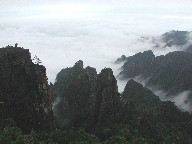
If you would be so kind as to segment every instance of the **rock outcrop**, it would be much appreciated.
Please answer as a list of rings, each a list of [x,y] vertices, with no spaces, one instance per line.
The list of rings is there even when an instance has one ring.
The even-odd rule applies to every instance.
[[[119,103],[120,96],[117,89],[117,82],[115,78],[111,69],[107,68],[103,69],[100,74],[97,75],[96,69],[89,67],[83,68],[83,64],[82,61],[78,61],[73,67],[64,69],[59,72],[56,79],[56,82],[53,87],[54,95],[55,99],[61,100],[55,105],[54,109],[54,113],[56,120],[57,125],[60,127],[70,125],[77,127],[83,126],[93,130],[96,126],[103,125],[112,114],[114,109]]]
[[[115,111],[118,107],[120,103],[120,95],[118,92],[117,81],[113,74],[113,73],[112,69],[108,68],[106,68],[100,71],[102,72],[99,74],[98,74],[96,82],[96,86],[93,93],[91,97],[91,106],[90,113],[91,111],[90,121],[91,125],[90,127],[92,128],[96,126],[99,126],[106,125],[106,121],[108,124],[111,119],[110,117],[112,117],[115,115]]]
[[[33,64],[29,50],[17,47],[17,48],[9,46],[10,47],[2,48],[0,50],[0,95],[1,119],[12,118],[23,131],[28,132],[32,129],[37,130],[49,130],[53,128],[53,121],[52,108],[51,97],[46,75],[46,69],[43,65]]]
[[[53,111],[54,109],[54,114],[56,121],[56,123],[58,127],[62,127],[67,125],[71,125],[77,127],[84,125],[86,125],[87,119],[89,117],[90,103],[90,98],[93,92],[95,85],[96,76],[97,74],[96,69],[89,67],[83,68],[83,63],[80,59],[73,67],[64,69],[59,72],[57,76],[56,81],[53,87],[53,93],[55,100],[58,99],[60,100],[55,104]]]

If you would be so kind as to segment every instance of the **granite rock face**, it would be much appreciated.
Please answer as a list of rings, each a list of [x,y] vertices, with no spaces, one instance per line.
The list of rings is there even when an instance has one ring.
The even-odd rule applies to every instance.
[[[53,127],[53,119],[52,110],[51,95],[46,75],[46,68],[43,66],[38,64],[34,64],[31,59],[31,55],[28,49],[19,48],[9,46],[9,47],[0,49],[0,101],[1,113],[0,118],[12,118],[23,131],[28,132],[32,129],[37,130],[51,130]]]
[[[92,129],[99,125],[104,124],[107,120],[112,114],[114,109],[119,103],[120,96],[117,90],[117,82],[115,78],[111,69],[107,68],[103,69],[100,74],[97,75],[96,69],[89,67],[83,68],[82,61],[78,61],[73,67],[64,69],[57,75],[56,82],[53,87],[54,95],[55,99],[59,98],[59,102],[55,105],[54,109],[54,113],[56,120],[57,126],[62,127],[69,125],[76,127],[83,126],[87,128]]]
[[[96,86],[92,95],[91,108],[90,110],[91,114],[91,120],[90,118],[91,124],[91,128],[95,126],[100,126],[106,124],[106,123],[109,119],[115,115],[115,110],[118,109],[118,108],[120,104],[120,96],[118,92],[117,81],[113,74],[113,73],[112,69],[108,68],[106,68],[102,70],[100,74],[98,74],[96,82]]]
[[[80,59],[73,67],[63,69],[59,72],[57,76],[56,81],[53,87],[53,95],[55,103],[53,110],[57,126],[59,127],[63,127],[69,125],[71,125],[77,127],[84,125],[86,125],[87,118],[89,117],[90,101],[90,96],[92,95],[95,84],[96,75],[97,75],[96,69],[89,67],[83,68],[83,63]]]

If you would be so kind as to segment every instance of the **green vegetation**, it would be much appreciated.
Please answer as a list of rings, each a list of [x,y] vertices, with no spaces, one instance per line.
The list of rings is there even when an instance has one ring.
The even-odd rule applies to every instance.
[[[14,121],[10,119],[8,121],[7,119],[1,121],[0,134],[0,144],[78,144],[95,144],[99,143],[99,140],[93,135],[87,133],[82,129],[76,130],[72,129],[64,130],[56,129],[50,132],[46,133],[45,132],[37,133],[33,130],[28,134],[24,134],[19,127],[17,127]]]
[[[1,122],[7,125],[2,126],[1,124],[0,137],[0,143],[5,144],[144,144],[148,142],[143,138],[138,136],[139,135],[135,133],[131,133],[126,136],[124,135],[123,130],[119,131],[119,135],[109,137],[109,139],[101,141],[95,135],[87,133],[84,129],[64,129],[66,130],[54,129],[53,131],[46,133],[45,132],[37,133],[33,130],[28,134],[24,134],[21,130],[22,129],[18,128],[12,120],[5,120]],[[127,139],[129,136],[129,140]]]
[[[35,57],[31,60],[34,61],[34,64],[38,64],[38,65],[42,63],[42,62],[35,54]]]
[[[152,142],[147,138],[140,136],[139,131],[140,130],[135,130],[131,132],[131,131],[127,130],[127,125],[122,125],[118,127],[119,130],[115,132],[109,138],[105,140],[101,140],[96,137],[95,135],[88,133],[83,129],[67,129],[63,130],[59,129],[54,129],[53,131],[47,132],[38,132],[38,133],[33,130],[30,133],[26,134],[22,132],[20,128],[19,129],[16,125],[8,124],[8,122],[6,126],[5,124],[3,130],[1,125],[0,136],[0,143],[3,144],[146,144],[155,143],[166,144],[189,143],[186,141],[182,141],[182,142],[177,140],[174,135],[176,135],[174,131],[173,131],[166,133],[162,133],[163,139],[160,143],[158,139],[154,139],[154,137],[149,138],[155,140]],[[114,126],[112,129],[104,130],[105,132],[108,131],[114,131]],[[180,132],[180,136],[182,135]]]

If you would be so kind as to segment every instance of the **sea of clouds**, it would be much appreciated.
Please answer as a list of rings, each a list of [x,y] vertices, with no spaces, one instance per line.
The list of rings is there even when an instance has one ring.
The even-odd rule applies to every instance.
[[[121,65],[114,64],[114,61],[122,55],[129,56],[147,50],[152,49],[154,45],[151,40],[147,40],[144,42],[139,39],[142,37],[155,37],[171,30],[192,31],[192,12],[191,10],[192,2],[188,0],[183,1],[179,0],[168,2],[164,0],[160,2],[152,0],[139,0],[136,2],[132,0],[119,0],[118,2],[113,0],[103,1],[98,0],[92,1],[76,1],[74,0],[70,3],[64,0],[62,1],[53,1],[49,0],[45,2],[41,1],[27,1],[22,0],[8,1],[2,0],[0,3],[0,47],[17,44],[20,46],[30,50],[32,57],[36,55],[41,59],[42,64],[46,66],[49,81],[54,83],[57,73],[64,68],[73,66],[76,61],[83,60],[85,66],[91,66],[96,68],[98,73],[105,67],[111,67],[117,76],[120,71]],[[172,48],[170,49],[159,49],[153,50],[155,55],[161,55],[177,49]],[[119,91],[122,92],[127,81],[118,81]]]

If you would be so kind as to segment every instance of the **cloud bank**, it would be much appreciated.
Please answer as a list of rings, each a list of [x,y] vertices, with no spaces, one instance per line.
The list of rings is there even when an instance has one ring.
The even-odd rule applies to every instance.
[[[112,67],[116,76],[118,73],[118,66],[113,64],[114,61],[123,54],[127,56],[153,48],[153,45],[149,40],[144,43],[137,40],[142,36],[156,36],[173,29],[178,30],[186,30],[191,31],[192,18],[190,19],[191,10],[189,11],[190,6],[192,2],[186,0],[185,3],[178,0],[175,3],[163,1],[159,2],[152,0],[140,0],[136,2],[132,0],[128,1],[124,0],[117,1],[113,0],[105,1],[98,0],[94,1],[57,1],[37,1],[11,0],[7,1],[3,0],[0,3],[0,47],[8,45],[13,45],[17,42],[22,47],[30,49],[32,56],[36,55],[40,58],[47,69],[47,74],[50,82],[54,82],[57,73],[63,68],[74,66],[74,63],[80,59],[84,61],[85,66],[91,65],[90,66],[96,67],[98,72],[105,67]],[[158,51],[154,52],[156,55],[165,54],[169,51]],[[179,20],[177,16],[185,18]]]

